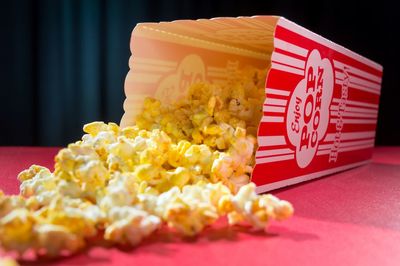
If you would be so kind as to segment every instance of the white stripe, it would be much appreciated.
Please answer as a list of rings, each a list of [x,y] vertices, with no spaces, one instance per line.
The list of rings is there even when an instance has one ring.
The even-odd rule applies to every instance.
[[[362,56],[350,50],[332,42],[315,33],[312,32],[280,16],[278,23],[278,25],[285,28],[295,32],[312,40],[325,46],[329,48],[340,52],[350,57],[371,67],[379,71],[382,71],[382,66],[373,61]]]
[[[155,59],[136,57],[135,55],[133,58],[133,62],[137,64],[148,64],[160,66],[164,66],[174,68],[176,68],[177,64],[177,62],[172,61]]]
[[[339,148],[339,153],[345,152],[358,150],[370,148],[374,147],[374,143],[370,143],[370,144],[359,145],[351,146],[347,147]],[[324,149],[326,150],[321,150],[317,151],[316,155],[318,156],[323,155],[329,154],[331,150],[329,149]]]
[[[372,144],[362,145],[353,146],[349,147],[339,148],[339,153],[345,152],[358,150],[363,149],[371,148],[375,146],[374,145],[372,142]],[[316,154],[318,156],[330,154],[331,150],[330,149],[326,149],[324,150],[318,150]]]
[[[375,94],[380,95],[380,91],[379,90],[371,89],[373,88],[368,88],[362,85],[357,84],[352,82],[350,82],[348,86],[350,88],[358,89],[361,90],[369,92]],[[343,84],[338,82],[337,82],[339,84]]]
[[[335,78],[338,80],[343,81],[345,74],[343,72],[339,71],[335,71]]]
[[[347,87],[360,90],[368,92],[375,94],[380,95],[380,92],[373,89],[367,88],[363,86],[356,84],[350,82],[349,86]],[[336,82],[339,84],[342,84],[338,82]]]
[[[291,155],[284,155],[271,157],[259,158],[257,159],[256,157],[256,164],[259,164],[268,163],[281,161],[294,159],[294,154],[289,154]]]
[[[276,52],[275,51],[272,55],[272,59],[271,60],[275,62],[283,63],[287,65],[303,69],[305,68],[305,61],[286,55]]]
[[[354,84],[359,85],[368,89],[379,91],[381,90],[381,85],[370,81],[367,81],[363,79],[361,79],[352,75],[349,75],[349,79],[350,83]],[[342,72],[336,71],[335,71],[335,72],[336,77],[343,81],[344,75]]]
[[[357,146],[353,146],[342,148],[339,149],[339,152],[345,152],[357,150],[363,149],[372,148],[374,147],[374,143],[370,144]]]
[[[325,149],[323,150],[318,150],[316,153],[317,156],[326,155],[326,154],[330,154],[331,150],[329,149]]]
[[[378,105],[376,104],[367,103],[363,102],[348,100],[346,100],[346,104],[349,105],[354,105],[358,106],[369,107],[378,109]],[[342,100],[339,98],[333,98],[332,101],[334,103],[338,103]],[[346,107],[347,109],[347,106]]]
[[[344,112],[342,112],[342,117],[356,117],[373,118],[377,118],[377,114],[369,114],[353,112],[347,112],[347,110]],[[338,111],[331,111],[330,114],[337,117],[339,113]]]
[[[374,143],[374,139],[366,139],[368,140],[350,141],[344,142],[340,142],[339,147],[339,148],[352,146],[356,146],[368,144],[372,144]],[[318,150],[324,150],[328,149],[329,150],[333,147],[333,143],[328,143],[330,144],[323,144],[318,146]]]
[[[364,91],[375,94],[380,95],[380,91],[362,86],[351,82],[350,81],[348,86],[349,88],[358,89],[362,91]],[[343,82],[343,80],[336,78],[335,81],[335,83],[341,86],[342,86]]]
[[[349,111],[350,112],[361,113],[374,114],[378,114],[378,110],[374,109],[363,108],[357,107],[352,107],[346,106],[345,108],[345,112]],[[333,111],[337,111],[338,109],[338,105],[331,105],[330,110]]]
[[[261,122],[270,123],[280,123],[284,121],[284,117],[270,116],[263,116],[261,120]]]
[[[284,136],[278,135],[274,136],[258,136],[258,143],[260,147],[274,146],[285,145],[286,145],[286,141]]]
[[[284,149],[279,149],[267,150],[257,151],[256,154],[256,158],[269,156],[273,156],[287,154],[293,154],[294,152],[293,150],[286,148]]]
[[[368,79],[376,82],[381,83],[381,78],[378,76],[369,73],[352,66],[346,64],[341,62],[334,59],[333,60],[335,68],[342,69],[343,69],[346,67],[348,72],[364,77]]]
[[[380,91],[381,86],[380,85],[373,82],[367,81],[363,79],[356,77],[352,75],[349,75],[349,79],[350,83],[352,83],[363,86],[370,89],[374,89],[378,91]],[[340,71],[335,71],[335,75],[337,79],[343,80],[344,78],[344,73]]]
[[[216,77],[225,78],[227,77],[227,73],[217,72],[207,72],[207,75],[211,77]]]
[[[154,74],[142,73],[134,72],[134,74],[130,75],[129,80],[127,77],[127,82],[131,82],[144,83],[157,83],[162,76],[163,75]]]
[[[375,140],[373,139],[366,139],[368,140],[353,141],[341,142],[339,146],[340,147],[345,147],[356,146],[370,144],[374,144],[375,142]]]
[[[269,106],[264,105],[263,107],[263,111],[266,112],[282,113],[286,112],[285,111],[285,107],[275,106],[271,106],[267,105]]]
[[[166,66],[147,65],[140,64],[134,64],[131,68],[132,70],[137,71],[147,71],[162,72],[166,72],[173,71],[174,69],[174,68]]]
[[[277,38],[274,38],[274,46],[278,48],[298,55],[304,57],[306,57],[308,53],[308,50],[293,44]]]
[[[284,99],[280,99],[272,98],[267,97],[265,103],[265,105],[273,105],[282,106],[286,106],[287,102],[288,101]]]
[[[291,91],[282,90],[280,89],[266,88],[266,94],[280,95],[283,96],[289,96],[290,92]]]
[[[310,180],[327,175],[337,172],[352,168],[366,164],[371,161],[369,160],[365,160],[367,161],[363,161],[346,165],[333,168],[317,172],[296,177],[291,178],[284,180],[276,182],[263,185],[256,187],[256,191],[257,193],[261,193],[279,188],[280,188],[295,184]],[[267,177],[264,179],[267,180]]]
[[[201,38],[189,37],[186,35],[175,32],[167,31],[155,26],[155,23],[139,23],[135,29],[134,35],[139,35],[144,33],[139,33],[139,28],[141,32],[147,32],[148,34],[155,33],[159,39],[165,41],[169,41],[174,40],[174,43],[178,43],[183,45],[216,51],[242,56],[252,57],[258,60],[267,60],[271,57],[269,53],[264,53],[255,51],[248,49],[230,45],[218,42],[209,41]]]
[[[340,137],[341,141],[348,140],[362,139],[373,138],[375,137],[375,131],[361,131],[357,132],[349,132],[341,133]],[[324,142],[329,142],[334,140],[336,134],[334,133],[331,133],[327,134],[324,140]]]
[[[346,124],[376,124],[376,119],[343,119],[343,123]],[[333,118],[329,120],[331,124],[335,124],[337,123],[337,119],[336,118]]]
[[[227,71],[226,68],[218,67],[213,67],[209,66],[211,67],[207,67],[207,71],[210,72],[225,72]]]
[[[304,76],[304,70],[297,69],[292,67],[283,65],[275,62],[272,62],[272,69],[274,69],[290,73],[302,76]]]

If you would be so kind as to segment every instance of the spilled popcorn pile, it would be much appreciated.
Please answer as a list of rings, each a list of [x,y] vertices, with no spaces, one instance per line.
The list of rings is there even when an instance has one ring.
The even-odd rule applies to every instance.
[[[55,169],[53,173],[44,167],[34,165],[19,174],[18,178],[21,182],[20,195],[6,196],[0,190],[0,246],[6,251],[17,251],[21,256],[31,250],[40,256],[57,256],[74,253],[80,250],[97,235],[102,234],[105,240],[118,244],[135,245],[164,225],[186,236],[196,235],[221,217],[226,216],[230,225],[245,223],[262,230],[270,219],[282,220],[290,217],[293,212],[292,205],[271,195],[256,195],[254,184],[249,182],[254,160],[257,127],[262,115],[265,71],[248,68],[235,78],[222,85],[199,83],[190,86],[187,97],[170,106],[163,106],[160,101],[149,98],[145,100],[143,112],[137,117],[136,126],[121,128],[113,123],[94,122],[84,126],[85,135],[78,141],[61,150],[55,158]]]

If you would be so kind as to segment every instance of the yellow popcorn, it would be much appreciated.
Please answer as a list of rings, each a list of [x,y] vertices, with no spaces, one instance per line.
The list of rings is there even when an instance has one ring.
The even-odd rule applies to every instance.
[[[44,170],[45,171],[47,172],[48,170],[47,168],[37,165],[33,165],[28,169],[23,171],[17,176],[18,180],[22,182],[26,180],[28,180],[32,178],[40,172]]]
[[[36,220],[32,213],[26,209],[22,208],[17,208],[19,209],[15,209],[0,219],[0,245],[6,250],[16,250],[20,255],[33,246],[34,237],[33,233],[33,229],[36,223]]]
[[[67,149],[62,149],[57,155],[55,159],[55,170],[54,175],[60,178],[77,183],[88,199],[95,200],[98,189],[104,186],[109,178],[110,174],[101,159],[92,146],[85,144],[74,143],[69,145]]]
[[[176,169],[168,171],[165,172],[164,176],[164,180],[169,180],[167,181],[173,185],[171,186],[176,186],[180,188],[184,187],[187,183],[188,184],[191,179],[191,173],[187,168],[181,167],[177,167]]]
[[[230,224],[235,224],[243,222],[247,222],[257,229],[263,229],[270,219],[284,219],[289,217],[293,212],[292,206],[287,201],[281,201],[275,197],[268,195],[257,196],[255,192],[255,187],[253,183],[242,186],[236,196],[225,186],[221,183],[208,183],[202,182],[195,185],[190,185],[184,186],[181,190],[175,187],[157,196],[139,195],[140,202],[139,206],[154,215],[161,217],[168,225],[184,235],[192,236],[202,231],[206,226],[212,224],[216,219],[227,214]]]
[[[115,207],[111,208],[108,214],[110,223],[106,228],[104,235],[104,238],[113,242],[121,244],[125,244],[136,245],[141,242],[141,240],[149,235],[161,226],[161,221],[159,217],[150,214],[142,210],[137,209],[133,207],[125,206],[123,207]]]
[[[85,243],[82,237],[72,232],[67,228],[63,226],[56,225],[50,224],[40,224],[35,227],[34,233],[36,236],[36,242],[34,247],[36,252],[40,255],[50,257],[55,257],[59,256],[64,252],[68,252],[70,255],[78,251],[84,247]]]
[[[181,140],[176,144],[172,144],[168,152],[168,164],[173,167],[178,167],[178,166],[183,164],[183,162],[184,156],[187,150],[191,147],[191,143],[185,140]]]
[[[216,207],[211,203],[210,198],[202,187],[190,185],[183,188],[181,193],[167,204],[162,217],[168,224],[170,226],[174,228],[184,235],[192,236],[198,234],[206,226],[214,222],[219,216],[218,216]]]
[[[49,223],[55,225],[59,225],[69,229],[68,230],[72,233],[84,237],[91,237],[96,235],[97,231],[96,224],[101,221],[102,215],[99,207],[86,203],[79,199],[68,199],[58,198],[53,200],[49,206],[45,208],[46,212],[43,218]]]
[[[49,256],[58,256],[65,251],[72,254],[84,246],[84,238],[93,236],[97,233],[96,226],[101,220],[103,216],[99,211],[97,206],[85,203],[78,199],[64,199],[58,198],[51,202],[49,206],[44,207],[37,211],[33,211],[25,208],[17,208],[7,214],[0,219],[0,246],[5,250],[16,250],[21,256],[27,251],[32,250],[40,255]]]
[[[6,258],[0,258],[0,266],[19,266],[19,264],[13,259],[9,257],[4,257]]]
[[[265,227],[267,223],[270,219],[276,219],[280,220],[285,219],[291,216],[293,212],[293,207],[289,202],[280,200],[273,196],[269,195],[264,195],[258,196],[255,192],[255,186],[252,182],[246,185],[241,187],[237,194],[233,197],[232,202],[236,213],[231,216],[228,216],[230,224],[235,224],[244,220],[248,222],[257,229],[261,229]]]
[[[20,196],[8,196],[4,195],[3,191],[0,190],[0,219],[5,216],[9,213],[15,209],[22,208],[24,208],[26,205],[24,198]]]
[[[37,166],[33,166],[27,171],[31,172],[32,168],[36,170],[34,175],[29,176],[22,172],[19,176],[19,180],[23,181],[20,186],[20,194],[25,197],[29,197],[33,195],[37,196],[38,202],[40,204],[47,204],[56,194],[55,189],[57,185],[57,180],[50,171],[46,168],[42,167],[38,168]]]
[[[71,254],[80,250],[95,236],[104,231],[103,238],[111,243],[136,245],[164,224],[185,236],[194,236],[221,217],[226,216],[230,225],[247,223],[257,229],[263,229],[271,219],[282,220],[292,216],[293,206],[271,195],[256,195],[254,183],[249,183],[254,163],[254,154],[257,146],[255,138],[259,121],[261,117],[265,91],[264,86],[265,71],[246,67],[235,77],[221,85],[202,83],[197,83],[190,86],[186,97],[166,107],[158,100],[146,97],[142,113],[137,117],[135,126],[120,128],[116,123],[93,122],[85,125],[82,139],[59,151],[55,159],[55,170],[52,174],[47,168],[35,165],[19,174],[20,186],[20,196],[6,196],[0,190],[0,247],[6,250],[15,250],[21,255],[30,250],[45,256],[58,256],[65,252]]]
[[[102,209],[106,211],[110,209],[115,206],[124,206],[131,205],[134,203],[139,185],[134,179],[134,174],[124,174],[116,172],[111,179],[105,189],[103,197],[98,197],[97,200],[98,204]]]

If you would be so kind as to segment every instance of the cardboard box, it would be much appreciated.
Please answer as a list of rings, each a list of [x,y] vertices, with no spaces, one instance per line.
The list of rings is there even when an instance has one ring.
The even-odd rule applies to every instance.
[[[256,153],[256,163],[251,180],[256,183],[258,193],[301,182],[364,164],[371,158],[375,135],[382,74],[382,66],[324,38],[282,17],[272,16],[253,16],[255,17],[221,18],[138,24],[133,31],[130,46],[132,55],[129,61],[130,70],[126,78],[125,87],[126,98],[124,105],[125,113],[121,121],[121,126],[126,126],[134,123],[135,115],[141,110],[143,99],[148,96],[159,98],[164,102],[169,103],[184,95],[187,87],[194,82],[207,80],[214,83],[223,82],[233,75],[237,69],[246,65],[250,65],[260,68],[270,67],[265,86],[266,98],[263,108],[264,114],[261,120],[257,136],[259,147]]]

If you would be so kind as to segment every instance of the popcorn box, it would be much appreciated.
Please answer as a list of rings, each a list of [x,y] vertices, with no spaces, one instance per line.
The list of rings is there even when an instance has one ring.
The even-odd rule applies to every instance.
[[[235,74],[237,70],[245,66],[253,66],[259,68],[269,68],[265,83],[265,101],[263,107],[263,116],[258,127],[256,162],[252,175],[252,180],[257,186],[257,192],[263,192],[320,177],[367,163],[371,157],[374,143],[382,74],[382,66],[324,38],[282,17],[272,16],[256,16],[250,17],[203,19],[155,23],[140,23],[133,30],[130,45],[132,55],[129,60],[130,69],[125,82],[125,91],[124,114],[121,121],[121,126],[133,125],[136,115],[141,109],[145,97],[150,96],[160,99],[164,103],[171,103],[183,96],[190,84],[201,81],[216,83],[223,83]]]

